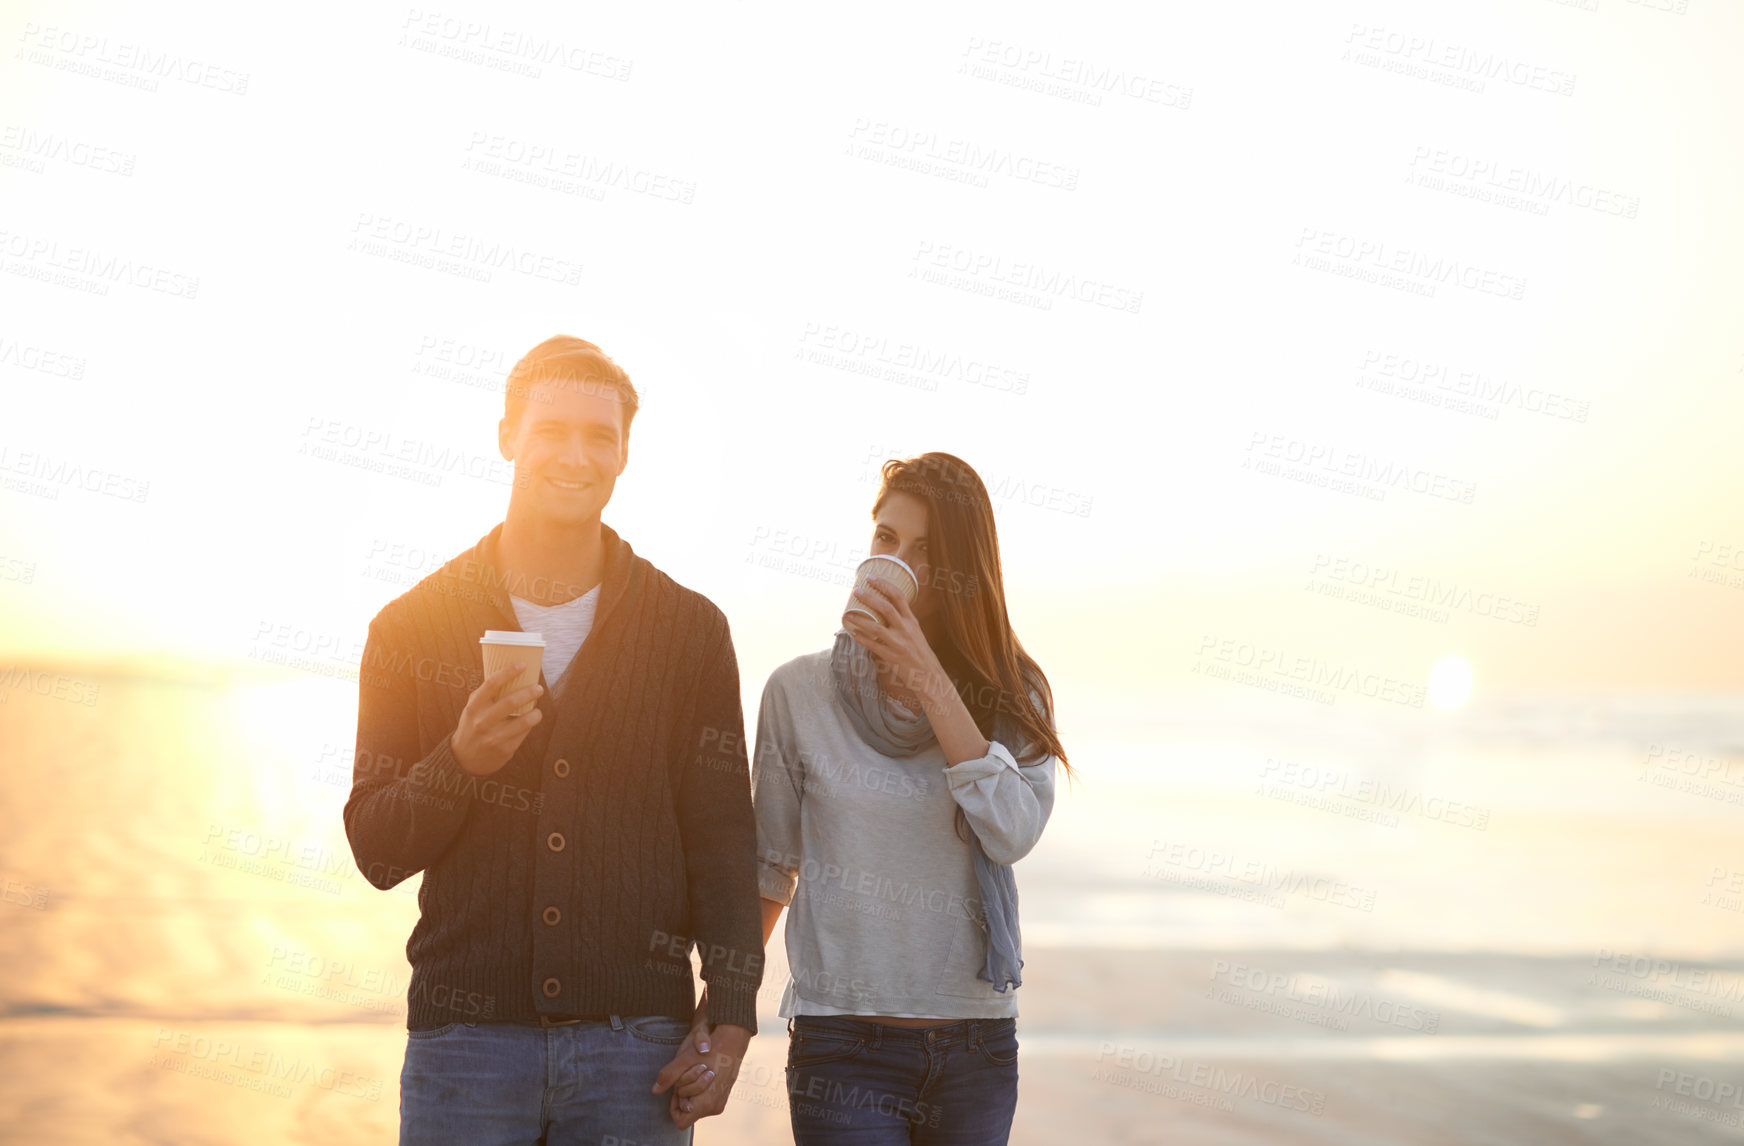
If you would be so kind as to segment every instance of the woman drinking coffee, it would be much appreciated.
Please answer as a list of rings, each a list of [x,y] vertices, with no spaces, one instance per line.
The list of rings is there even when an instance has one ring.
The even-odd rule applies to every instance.
[[[1047,679],[1014,634],[1007,614],[992,503],[975,470],[951,454],[929,453],[883,465],[868,559],[832,647],[791,659],[773,672],[762,695],[753,768],[765,944],[784,905],[793,907],[785,937],[792,975],[778,1012],[791,1021],[787,1079],[795,1143],[996,1143],[1007,1142],[1017,1096],[1016,988],[1021,984],[1017,895],[1011,866],[1035,847],[1052,809],[1055,765],[1066,766]]]

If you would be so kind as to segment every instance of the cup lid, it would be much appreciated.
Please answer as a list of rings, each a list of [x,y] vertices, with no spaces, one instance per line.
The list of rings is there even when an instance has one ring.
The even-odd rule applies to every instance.
[[[540,633],[534,632],[487,630],[480,640],[480,644],[496,644],[522,646],[543,646],[545,642]]]

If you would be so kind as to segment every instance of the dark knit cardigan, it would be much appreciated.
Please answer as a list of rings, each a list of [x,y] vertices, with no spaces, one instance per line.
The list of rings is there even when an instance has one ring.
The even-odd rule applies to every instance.
[[[708,987],[710,1020],[756,1029],[755,1003],[763,957],[753,817],[736,659],[726,618],[706,597],[678,585],[603,525],[604,575],[593,627],[553,694],[551,681],[537,702],[544,715],[505,767],[485,777],[464,772],[449,744],[470,693],[483,679],[480,638],[486,629],[520,630],[507,595],[534,597],[538,590],[506,582],[497,557],[502,525],[382,609],[370,624],[360,674],[357,757],[343,820],[356,862],[368,881],[385,891],[421,870],[420,917],[409,939],[408,1029],[426,1029],[452,1022],[536,1020],[538,1016],[657,1014],[689,1018],[695,1001],[689,951],[694,940]]]

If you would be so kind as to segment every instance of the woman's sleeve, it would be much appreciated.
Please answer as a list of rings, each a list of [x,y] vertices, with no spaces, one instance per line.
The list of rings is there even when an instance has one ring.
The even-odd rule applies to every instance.
[[[1050,816],[1054,798],[1054,774],[1058,760],[1050,755],[1032,764],[1018,764],[1011,747],[994,740],[986,757],[963,761],[944,770],[953,797],[965,813],[989,859],[1000,864],[1012,864],[1030,852],[1037,843]]]
[[[787,905],[792,901],[802,857],[801,811],[805,772],[793,744],[793,725],[787,695],[774,674],[766,684],[759,707],[752,776],[753,800],[757,831],[759,896]]]

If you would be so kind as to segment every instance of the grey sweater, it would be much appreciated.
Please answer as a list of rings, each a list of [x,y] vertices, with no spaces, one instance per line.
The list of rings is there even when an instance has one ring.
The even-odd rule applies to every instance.
[[[992,741],[988,756],[947,767],[938,744],[910,758],[884,756],[858,737],[837,700],[827,649],[792,659],[773,672],[761,697],[753,764],[753,799],[757,824],[760,895],[790,906],[785,941],[792,975],[781,1002],[779,1014],[859,1014],[956,1019],[1016,1016],[1015,990],[1000,994],[976,975],[985,952],[971,848],[955,832],[955,810],[962,807],[992,861],[1012,864],[1033,849],[1052,810],[1055,758],[1020,766],[1007,746]]]

